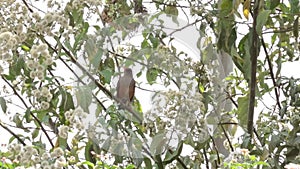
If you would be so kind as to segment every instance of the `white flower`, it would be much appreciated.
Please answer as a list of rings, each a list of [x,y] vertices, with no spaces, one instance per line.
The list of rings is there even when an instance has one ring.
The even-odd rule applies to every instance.
[[[66,166],[66,161],[65,157],[62,156],[57,159],[56,160],[54,166],[58,168],[60,168],[64,167],[65,164]]]
[[[46,51],[48,48],[47,44],[41,44],[37,47],[38,51]]]
[[[46,152],[42,154],[41,158],[42,160],[46,160],[50,159],[50,154]]]
[[[43,167],[43,169],[52,169],[51,165],[42,165]]]
[[[71,110],[65,112],[65,114],[66,119],[69,119],[67,120],[71,119],[71,117],[73,113],[73,111],[69,111]]]
[[[12,37],[12,33],[10,32],[4,32],[0,34],[0,42],[3,40],[7,41],[8,40]]]
[[[53,96],[51,93],[47,93],[49,94],[46,96],[48,102],[50,102]]]
[[[82,118],[86,118],[87,114],[88,113],[85,113],[81,107],[77,107],[74,111],[74,114],[79,117]]]
[[[39,56],[39,54],[37,50],[35,48],[34,50],[32,46],[32,50],[31,48],[30,53],[31,54],[33,58],[38,58]]]
[[[33,96],[37,98],[41,97],[41,92],[39,90],[35,89],[34,91],[33,89]]]
[[[51,55],[47,56],[45,57],[47,57],[44,63],[47,65],[51,65],[53,62],[52,58],[49,56]]]
[[[59,129],[59,136],[65,139],[67,138],[68,134],[69,127],[67,126],[62,125]]]
[[[34,79],[36,76],[36,72],[35,71],[31,71],[30,74],[30,78]]]
[[[59,147],[55,148],[51,154],[51,157],[59,157],[64,155],[64,151]]]
[[[49,165],[49,162],[45,160],[41,162],[41,166],[45,166]]]
[[[42,87],[41,92],[41,93],[43,97],[48,97],[46,96],[50,93],[47,87]]]
[[[44,71],[45,69],[46,68],[42,65],[38,65],[36,69],[39,71]]]
[[[84,125],[80,122],[76,122],[75,125],[75,127],[79,130],[83,130],[84,129]]]
[[[39,80],[43,80],[44,78],[44,72],[40,71],[38,71],[36,72],[36,76],[37,76]]]
[[[35,68],[35,65],[33,60],[27,60],[27,64],[26,62],[27,67],[31,70]]]
[[[43,101],[41,103],[41,109],[43,110],[47,110],[50,106],[51,105],[47,102]]]
[[[8,53],[6,53],[2,56],[3,58],[3,60],[8,61],[12,59],[13,58],[12,54]]]

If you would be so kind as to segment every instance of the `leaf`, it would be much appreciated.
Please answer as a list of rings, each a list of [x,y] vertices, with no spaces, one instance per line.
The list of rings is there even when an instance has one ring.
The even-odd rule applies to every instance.
[[[153,138],[152,143],[151,141],[150,149],[151,153],[156,155],[161,153],[165,150],[164,149],[166,142],[165,134],[161,133],[160,134],[156,134]]]
[[[148,82],[150,85],[154,84],[156,80],[159,73],[159,70],[155,68],[151,68],[147,70],[146,74],[146,78]]]
[[[2,97],[0,97],[0,104],[3,112],[6,113],[7,109],[7,107],[6,100]]]
[[[32,119],[31,115],[31,111],[30,108],[28,108],[25,113],[24,118],[25,116],[26,123],[29,123]]]
[[[297,14],[299,13],[299,0],[289,0],[291,8],[289,9],[291,9],[291,13],[294,14],[298,13]]]
[[[130,164],[126,166],[126,169],[135,169],[136,167],[134,166],[136,165]]]
[[[176,6],[176,4],[171,4],[167,6],[164,11],[165,11],[166,14],[178,16],[178,10]]]
[[[270,9],[272,10],[279,5],[280,1],[281,0],[271,0]]]
[[[239,123],[240,123],[242,127],[246,127],[247,126],[248,114],[249,97],[248,94],[247,96],[241,97],[239,97],[237,101],[238,103],[238,107],[237,112]]]
[[[38,135],[40,131],[39,127],[38,129],[37,127],[32,133],[32,140],[34,140]]]
[[[150,159],[146,157],[144,159],[144,164],[145,162],[146,169],[152,169],[153,167]]]
[[[176,152],[175,150],[172,154],[169,152],[167,152],[165,158],[163,162],[164,164],[168,164],[175,160],[181,153],[182,151],[183,145],[183,141],[180,141],[177,147]]]
[[[113,74],[113,72],[111,70],[107,69],[103,70],[99,73],[104,77],[104,82],[109,84],[111,80],[111,78]]]
[[[91,150],[92,150],[93,143],[89,140],[86,144],[85,147],[85,151],[84,156],[85,154],[85,159],[90,162],[92,162],[94,160],[91,154]]]
[[[294,34],[296,41],[299,35],[299,17],[297,17],[294,22],[293,27],[293,34]]]
[[[67,139],[59,137],[58,138],[57,143],[58,141],[58,146],[63,149],[63,150],[67,148],[68,144],[67,146]]]
[[[89,109],[88,108],[92,102],[92,91],[89,86],[81,86],[77,88],[76,94],[77,102],[85,112],[89,112]]]
[[[85,161],[80,164],[82,165],[86,164],[89,168],[95,168],[95,166],[92,162],[88,161]]]
[[[89,38],[86,42],[84,46],[85,50],[87,54],[88,59],[94,67],[98,69],[98,67],[100,63],[103,53],[103,51],[101,47],[100,47],[96,44],[96,40],[95,39]]]
[[[153,36],[153,34],[149,34],[149,37],[148,37],[150,41],[152,44],[153,48],[157,48],[157,47],[159,43],[159,39]]]
[[[61,94],[61,103],[59,107],[61,112],[64,112],[70,109],[74,109],[74,104],[72,95],[62,88],[60,86],[59,91],[60,96]]]
[[[260,12],[257,17],[257,21],[256,30],[259,36],[260,34],[261,36],[263,26],[264,26],[267,21],[269,16],[270,16],[271,10],[264,10]]]

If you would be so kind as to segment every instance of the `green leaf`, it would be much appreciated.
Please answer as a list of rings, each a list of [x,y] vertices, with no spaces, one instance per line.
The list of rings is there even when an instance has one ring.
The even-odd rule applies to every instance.
[[[65,149],[66,149],[68,145],[67,144],[67,139],[59,137],[58,138],[58,144],[60,148]]]
[[[161,154],[164,150],[165,144],[166,146],[166,140],[165,135],[164,133],[160,133],[158,134],[157,134],[154,136],[150,146],[150,149],[151,153],[157,155],[157,154]]]
[[[175,150],[172,154],[169,152],[167,152],[165,158],[163,162],[164,164],[168,164],[175,160],[181,153],[182,151],[183,145],[183,141],[180,141],[177,147],[176,152]]]
[[[32,137],[33,141],[39,134],[40,130],[41,129],[37,128],[32,132]]]
[[[267,21],[269,16],[270,16],[271,10],[264,10],[260,12],[257,17],[257,21],[256,30],[259,36],[260,34],[261,36],[263,26],[264,26]]]
[[[68,92],[62,88],[60,86],[59,91],[60,96],[61,94],[61,103],[59,107],[60,108],[60,112],[64,112],[70,109],[74,109],[74,104],[72,95]]]
[[[159,43],[159,39],[153,36],[153,34],[149,34],[149,37],[148,37],[150,41],[152,44],[153,48],[157,48],[157,47]]]
[[[144,164],[145,162],[146,169],[152,169],[153,167],[150,159],[145,157],[144,160]]]
[[[239,123],[240,123],[242,127],[246,127],[247,126],[248,112],[249,98],[248,94],[247,96],[241,97],[239,97],[237,101],[238,103],[238,107],[237,112]]]
[[[76,94],[77,102],[85,112],[89,112],[89,109],[88,108],[92,102],[92,91],[89,86],[81,86],[77,88]]]
[[[100,63],[103,53],[103,52],[102,48],[98,46],[95,39],[91,38],[87,40],[84,46],[85,48],[85,50],[87,54],[88,59],[93,66],[98,69],[98,67]]]
[[[293,33],[295,37],[295,39],[297,39],[299,35],[299,17],[297,17],[294,22],[293,27]]]
[[[147,70],[146,74],[146,78],[148,82],[150,85],[154,84],[156,80],[159,73],[159,70],[155,68],[151,68]]]
[[[135,169],[136,167],[134,166],[136,165],[130,164],[126,166],[126,169]]]
[[[0,97],[0,104],[3,112],[6,113],[7,109],[7,107],[6,100],[2,97]]]
[[[172,5],[168,5],[165,9],[166,10],[164,10],[166,14],[177,16],[178,16],[178,10],[176,6],[177,5],[173,3]]]
[[[107,69],[103,70],[99,73],[104,77],[105,84],[106,83],[108,83],[109,84],[111,80],[111,78],[113,74],[113,72],[111,70]]]
[[[291,8],[289,9],[291,9],[291,13],[294,14],[298,13],[297,14],[299,13],[299,0],[289,0]]]
[[[90,168],[94,168],[94,164],[92,162],[88,161],[85,161],[81,163],[81,165],[85,165],[84,164],[88,166]]]
[[[20,117],[20,114],[15,114],[13,117],[13,121],[16,125],[16,127],[17,127],[24,130],[25,132],[29,132],[31,131],[23,126],[23,122]]]
[[[28,123],[32,120],[30,108],[28,108],[25,113],[24,118],[25,116],[26,123]]]
[[[85,151],[84,156],[85,154],[85,159],[90,162],[95,162],[91,153],[93,145],[93,144],[90,140],[86,143],[85,147]]]
[[[271,1],[270,8],[272,10],[278,6],[280,2],[280,0],[269,0]]]

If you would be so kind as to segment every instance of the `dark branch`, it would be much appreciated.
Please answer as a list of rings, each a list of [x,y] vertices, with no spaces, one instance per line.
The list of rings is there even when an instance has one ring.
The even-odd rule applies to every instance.
[[[248,133],[252,138],[253,128],[254,108],[255,106],[255,99],[256,79],[257,66],[258,48],[258,43],[259,39],[256,28],[257,22],[257,17],[259,12],[259,8],[260,0],[255,0],[254,6],[253,17],[252,36],[252,42],[250,46],[251,64],[251,70],[250,89],[249,103],[248,112],[248,122],[247,127]]]
[[[270,72],[270,74],[274,88],[275,92],[276,101],[279,109],[281,109],[280,99],[279,98],[278,85],[276,83],[274,74],[273,69],[272,63],[271,62],[270,57],[267,51],[267,50],[263,37],[261,39],[262,44],[266,57],[268,65]]]

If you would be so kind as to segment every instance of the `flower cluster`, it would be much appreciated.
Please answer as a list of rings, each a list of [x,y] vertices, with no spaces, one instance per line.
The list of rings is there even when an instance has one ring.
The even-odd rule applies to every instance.
[[[147,122],[146,130],[149,130],[150,134],[159,133],[163,131],[168,133],[172,133],[172,131],[176,131],[181,137],[187,137],[191,132],[190,128],[199,120],[198,116],[203,108],[203,104],[201,101],[202,96],[198,93],[191,95],[183,91],[178,91],[170,90],[166,92],[161,92],[154,97],[153,98],[153,107],[150,111],[145,114],[145,118]]]
[[[34,79],[36,76],[39,80],[43,80],[45,77],[45,73],[46,67],[52,64],[53,62],[53,60],[50,54],[49,55],[48,46],[45,44],[41,44],[39,45],[33,45],[30,51],[31,57],[32,55],[31,59],[27,60],[27,67],[29,68],[30,72],[30,78]]]
[[[7,31],[8,32],[4,32],[0,33],[0,60],[8,61],[12,60],[13,56],[12,49],[18,43],[15,37],[12,33]]]
[[[87,116],[87,113],[83,111],[84,110],[80,107],[78,107],[74,110],[72,109],[65,112],[65,116],[66,120],[68,120],[70,125],[69,126],[61,126],[59,130],[59,136],[63,138],[67,138],[68,133],[69,129],[69,127],[71,128],[75,128],[81,131],[85,128],[83,121]]]
[[[11,163],[15,163],[18,169],[26,168],[23,166],[31,166],[34,168],[55,169],[59,169],[63,168],[66,164],[66,160],[64,156],[64,151],[60,148],[56,148],[50,153],[47,152],[39,153],[39,151],[32,146],[23,146],[19,144],[14,143],[10,145],[9,144],[8,151],[11,155],[7,157],[13,162]]]
[[[50,102],[53,96],[47,87],[42,87],[42,88],[34,90],[32,91],[33,95],[40,104],[40,109],[43,110],[47,110],[50,106]]]

